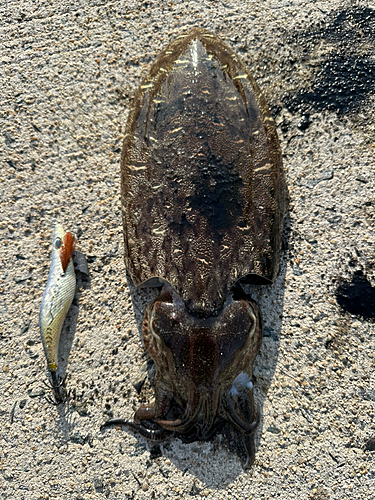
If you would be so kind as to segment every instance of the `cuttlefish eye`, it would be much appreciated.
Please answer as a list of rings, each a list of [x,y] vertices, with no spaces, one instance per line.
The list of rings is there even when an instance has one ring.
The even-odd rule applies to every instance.
[[[62,240],[59,236],[55,241],[55,249],[57,250],[61,248],[62,244]]]
[[[249,377],[246,373],[242,372],[234,379],[231,389],[229,391],[229,395],[233,398],[234,398],[240,394],[247,390],[252,390],[253,388],[253,384]]]

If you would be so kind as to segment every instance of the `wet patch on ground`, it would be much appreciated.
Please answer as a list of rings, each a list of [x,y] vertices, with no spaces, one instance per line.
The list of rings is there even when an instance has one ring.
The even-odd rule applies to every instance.
[[[375,319],[375,289],[361,270],[359,270],[354,272],[351,281],[342,281],[338,287],[336,293],[336,299],[341,308],[345,311],[357,316],[359,316],[365,319]]]
[[[375,93],[375,61],[373,57],[375,49],[375,10],[365,7],[351,5],[347,8],[332,12],[319,25],[311,25],[307,30],[289,35],[287,40],[291,45],[296,47],[296,52],[300,54],[300,61],[297,65],[307,66],[306,70],[307,74],[312,71],[314,76],[311,82],[306,82],[306,87],[284,96],[284,103],[290,112],[305,114],[310,110],[319,111],[327,110],[336,111],[338,115],[343,115],[359,110],[370,95]]]

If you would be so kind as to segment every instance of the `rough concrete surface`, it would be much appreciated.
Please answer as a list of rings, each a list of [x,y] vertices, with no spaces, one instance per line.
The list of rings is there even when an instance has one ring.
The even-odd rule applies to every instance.
[[[375,499],[375,333],[375,160],[375,2],[282,0],[252,1],[173,1],[2,0],[0,8],[0,239],[0,499],[162,499],[203,497],[210,499]],[[179,32],[198,25],[217,33],[239,54],[264,91],[278,126],[290,196],[288,239],[280,275],[272,286],[252,287],[251,292],[262,308],[266,331],[261,352],[255,362],[256,391],[261,420],[257,436],[256,462],[249,472],[242,471],[240,459],[220,433],[210,442],[185,444],[175,438],[155,446],[125,427],[100,430],[100,425],[111,416],[131,418],[140,403],[152,400],[152,387],[147,379],[138,395],[137,391],[146,377],[145,358],[139,337],[143,311],[154,291],[140,293],[128,287],[124,265],[120,206],[119,159],[130,99],[156,54]],[[61,373],[68,372],[69,404],[53,406],[45,398],[46,366],[38,329],[38,313],[49,269],[53,218],[78,235],[80,251],[87,257],[91,279],[81,282],[63,330],[60,352]]]

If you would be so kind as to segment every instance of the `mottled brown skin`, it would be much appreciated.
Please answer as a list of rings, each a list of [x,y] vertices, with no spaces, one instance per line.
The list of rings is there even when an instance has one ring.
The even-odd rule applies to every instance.
[[[167,283],[162,289],[159,295],[146,309],[143,330],[144,346],[156,365],[155,388],[155,404],[139,408],[135,415],[135,420],[139,425],[143,420],[153,421],[166,430],[183,434],[186,439],[208,440],[224,421],[228,421],[240,432],[247,455],[246,467],[250,466],[254,458],[254,434],[258,421],[254,411],[253,388],[251,381],[251,373],[253,362],[261,346],[262,340],[262,321],[258,305],[243,296],[234,298],[231,293],[217,315],[204,318],[192,315],[173,288]],[[178,415],[173,419],[169,417],[170,412]],[[242,373],[242,380],[234,380]]]
[[[239,280],[271,283],[278,272],[283,224],[287,205],[287,195],[277,134],[263,95],[236,55],[217,37],[203,29],[194,29],[179,36],[159,55],[140,87],[129,115],[122,155],[122,209],[124,228],[126,267],[135,285],[141,285],[154,278],[165,284],[158,298],[147,307],[143,326],[144,346],[156,365],[155,388],[155,403],[136,412],[133,426],[151,438],[164,438],[169,432],[178,433],[188,439],[208,439],[224,421],[229,421],[242,436],[247,453],[246,468],[254,461],[254,433],[257,423],[253,400],[252,365],[262,343],[262,323],[259,307],[234,287]]]

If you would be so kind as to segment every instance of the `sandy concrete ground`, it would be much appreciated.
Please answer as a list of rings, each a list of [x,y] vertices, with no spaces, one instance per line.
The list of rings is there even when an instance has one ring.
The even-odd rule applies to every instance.
[[[375,499],[374,341],[375,233],[374,91],[375,87],[375,2],[304,1],[300,0],[165,2],[58,0],[1,0],[0,90],[0,316],[0,499],[185,498],[232,499]],[[139,395],[134,387],[145,379],[145,360],[139,337],[144,306],[154,292],[130,293],[124,268],[119,196],[119,158],[130,99],[152,59],[178,32],[196,26],[206,27],[222,37],[243,59],[266,94],[278,126],[290,195],[289,241],[278,280],[270,287],[253,287],[252,293],[261,305],[265,322],[265,338],[254,368],[261,421],[257,435],[257,459],[251,471],[243,473],[239,459],[220,434],[210,443],[183,444],[178,438],[154,447],[126,428],[99,430],[99,425],[111,416],[131,418],[140,403],[153,399],[148,380]],[[89,261],[90,281],[82,282],[64,328],[61,349],[61,370],[68,373],[68,387],[73,390],[69,405],[54,407],[44,399],[45,362],[38,330],[38,312],[49,269],[53,217],[78,235],[79,247]]]

